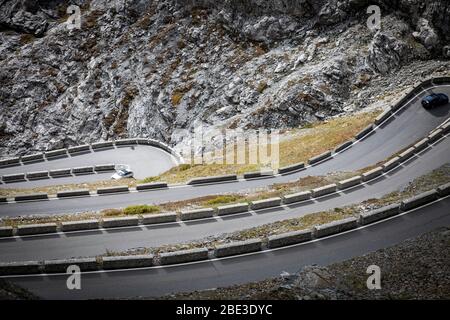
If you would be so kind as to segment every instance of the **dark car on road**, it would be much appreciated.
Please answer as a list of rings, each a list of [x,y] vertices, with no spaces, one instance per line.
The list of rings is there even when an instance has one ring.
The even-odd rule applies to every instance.
[[[447,104],[449,103],[449,99],[447,95],[442,93],[436,93],[426,96],[422,101],[422,106],[427,109]]]

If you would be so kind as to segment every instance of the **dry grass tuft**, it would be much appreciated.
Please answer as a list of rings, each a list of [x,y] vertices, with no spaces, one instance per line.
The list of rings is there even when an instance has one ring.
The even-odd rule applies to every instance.
[[[320,122],[308,125],[309,129],[292,138],[280,142],[280,165],[283,166],[305,161],[314,156],[332,149],[346,141],[351,139],[361,130],[374,121],[380,112],[375,110],[375,112],[363,113],[347,117],[342,117],[330,120],[324,123]]]
[[[152,213],[159,213],[160,211],[161,210],[159,206],[149,205],[134,205],[126,207],[122,212],[126,215],[138,215]]]
[[[42,187],[31,188],[27,189],[11,188],[0,188],[0,196],[9,196],[22,194],[41,193],[46,193],[50,195],[56,195],[57,192],[70,190],[87,189],[93,191],[99,188],[108,187],[127,185],[130,187],[136,186],[136,179],[131,179],[113,180],[105,180],[93,182],[86,183],[68,184],[55,185]]]
[[[105,209],[100,211],[100,214],[104,217],[113,217],[122,216],[124,213],[125,212],[121,209],[115,209],[111,208],[113,209]]]

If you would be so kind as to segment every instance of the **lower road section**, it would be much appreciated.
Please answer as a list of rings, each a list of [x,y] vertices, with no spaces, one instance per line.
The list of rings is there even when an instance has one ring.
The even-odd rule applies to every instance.
[[[109,272],[84,273],[81,277],[81,290],[68,290],[66,285],[67,275],[38,276],[11,278],[9,280],[32,291],[43,298],[56,299],[120,298],[143,296],[159,296],[175,292],[199,290],[257,281],[277,276],[284,271],[292,273],[298,271],[301,267],[312,264],[325,265],[344,260],[383,248],[391,246],[409,238],[415,237],[439,227],[450,225],[450,214],[448,210],[450,203],[450,198],[446,198],[411,212],[361,229],[303,244],[273,251],[263,252],[238,257],[167,267],[150,268],[142,270],[128,270]]]

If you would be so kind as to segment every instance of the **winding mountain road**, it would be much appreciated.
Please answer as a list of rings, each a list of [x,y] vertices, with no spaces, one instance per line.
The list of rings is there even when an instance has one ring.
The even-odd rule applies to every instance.
[[[75,213],[138,204],[157,204],[170,201],[176,201],[214,194],[220,194],[262,187],[275,183],[282,183],[296,180],[302,177],[309,176],[326,175],[332,172],[341,171],[354,171],[377,163],[384,160],[388,157],[414,143],[446,120],[450,114],[450,109],[448,105],[429,110],[425,110],[420,103],[422,97],[432,92],[444,92],[450,95],[450,85],[442,85],[435,88],[425,90],[406,106],[399,111],[363,140],[355,144],[350,148],[336,155],[331,159],[302,171],[293,174],[277,176],[269,179],[246,180],[237,182],[195,186],[181,185],[172,187],[167,190],[156,190],[149,192],[137,192],[89,197],[83,199],[75,198],[0,204],[0,216],[8,216]]]
[[[7,278],[44,298],[56,299],[105,298],[144,296],[159,296],[173,292],[206,289],[261,280],[278,275],[284,271],[295,272],[303,266],[313,264],[326,265],[390,246],[438,227],[450,225],[450,198],[447,197],[411,212],[351,231],[294,246],[233,257],[171,266],[160,266],[142,269],[88,272],[82,274],[82,290],[71,291],[66,288],[67,275],[46,275],[12,276]],[[372,198],[377,198],[404,187],[413,180],[449,162],[450,156],[450,140],[447,134],[426,149],[404,162],[400,166],[370,182],[328,196],[291,205],[224,217],[217,217],[188,222],[182,222],[105,230],[84,231],[25,237],[0,238],[0,262],[69,258],[81,256],[94,256],[104,254],[106,250],[123,251],[131,248],[148,247],[187,242],[219,234],[237,231],[248,228],[360,202]],[[338,171],[355,171],[378,163],[414,143],[449,118],[450,112],[449,104],[430,110],[424,110],[420,104],[421,97],[432,92],[444,92],[450,95],[450,85],[440,85],[422,92],[369,135],[343,152],[334,155],[331,159],[302,171],[270,178],[195,186],[181,185],[172,186],[168,189],[66,199],[52,199],[44,201],[12,202],[0,204],[0,217],[27,215],[40,215],[73,213],[145,203],[152,204],[188,199],[201,196],[246,190],[296,180],[307,175],[324,175]],[[52,169],[112,162],[111,157],[118,157],[127,164],[133,161],[136,168],[146,168],[150,159],[158,164],[166,161],[168,168],[174,165],[169,154],[156,154],[145,146],[136,146],[100,151],[90,155],[71,157],[24,166],[0,169],[0,175],[18,172]],[[162,166],[158,165],[156,170],[163,170]],[[18,184],[4,185],[0,188]],[[28,188],[30,182],[24,182]]]
[[[446,138],[439,141],[430,148],[408,160],[399,167],[374,180],[354,188],[345,190],[322,198],[284,206],[281,210],[278,208],[266,209],[255,212],[199,220],[156,225],[120,228],[111,230],[91,230],[40,236],[0,239],[0,262],[37,260],[42,259],[52,259],[102,255],[109,251],[116,252],[125,251],[131,248],[150,247],[187,242],[224,233],[234,232],[244,229],[291,218],[300,217],[310,213],[323,211],[352,204],[356,204],[371,198],[377,198],[406,186],[413,179],[423,175],[436,168],[448,163],[450,156],[450,139]]]

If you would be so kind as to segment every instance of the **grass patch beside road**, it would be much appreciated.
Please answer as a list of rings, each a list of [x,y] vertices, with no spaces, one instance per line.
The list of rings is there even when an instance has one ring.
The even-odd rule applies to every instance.
[[[284,166],[306,161],[312,157],[332,149],[346,141],[350,140],[361,130],[373,122],[380,113],[380,110],[371,112],[336,118],[327,121],[310,124],[307,127],[294,129],[280,133],[280,166]],[[246,172],[256,171],[260,169],[260,166],[256,164],[234,165],[213,164],[201,165],[195,165],[183,164],[183,165],[173,168],[157,177],[149,177],[143,181],[165,181],[169,183],[176,183],[185,182],[193,178],[198,177],[231,174],[242,174]]]
[[[236,202],[236,201],[240,200],[241,197],[237,195],[221,195],[223,196],[218,196],[212,199],[205,202],[205,205],[214,206]]]
[[[71,215],[67,214],[40,216],[42,215],[36,216],[28,216],[8,218],[0,218],[0,226],[8,226],[17,227],[18,225],[31,224],[55,223],[59,224],[63,222],[78,221],[87,220],[100,217],[100,213],[88,212],[82,212],[84,213],[79,213]]]
[[[132,205],[127,207],[123,209],[114,209],[116,208],[100,210],[100,213],[102,217],[110,217],[131,216],[138,216],[144,214],[155,213],[159,213],[161,210],[160,206],[150,205],[143,204],[145,205]]]
[[[160,208],[159,206],[149,205],[132,205],[134,206],[129,206],[124,209],[123,211],[125,215],[137,215],[153,213],[159,213],[161,209]]]
[[[105,209],[100,211],[101,216],[104,217],[115,217],[122,216],[123,214],[123,209],[116,209],[112,208],[114,209]]]
[[[300,162],[305,162],[312,157],[333,149],[337,146],[349,140],[353,139],[355,135],[374,121],[377,116],[382,112],[373,110],[372,112],[356,114],[351,116],[340,117],[324,122],[313,123],[308,130],[304,130],[294,129],[284,134],[289,138],[280,142],[280,166],[284,166],[294,164]]]
[[[181,170],[180,167],[175,167],[171,169],[157,177],[150,177],[143,180],[143,181],[147,181],[150,179],[153,181],[164,181],[170,183],[180,183],[189,181],[191,179],[198,177],[214,176],[232,174],[236,174],[241,175],[246,172],[250,172],[259,170],[259,165],[237,165],[239,164],[232,165],[218,164],[198,165],[200,164],[193,165],[187,164],[183,164]]]
[[[0,196],[10,196],[22,194],[42,193],[46,193],[50,195],[56,195],[56,193],[63,191],[83,189],[87,189],[91,191],[95,191],[99,188],[111,187],[116,186],[127,186],[132,187],[136,186],[136,179],[126,178],[128,179],[116,180],[105,180],[87,183],[67,184],[47,186],[42,187],[28,188],[0,188]]]

